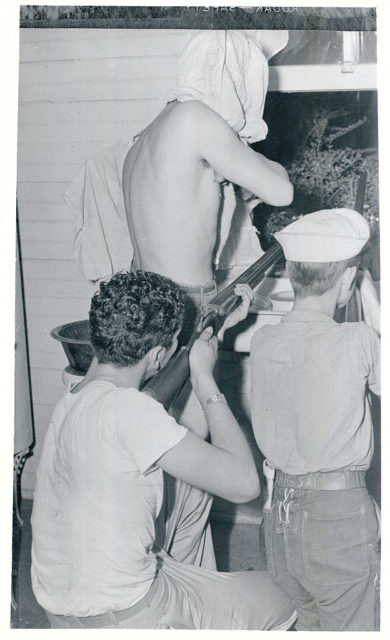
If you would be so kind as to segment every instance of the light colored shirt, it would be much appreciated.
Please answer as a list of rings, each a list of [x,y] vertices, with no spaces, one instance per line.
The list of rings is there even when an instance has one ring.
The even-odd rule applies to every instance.
[[[351,468],[364,470],[369,467],[373,452],[372,423],[367,388],[380,395],[379,336],[363,322],[338,324],[331,318],[320,313],[291,311],[278,325],[265,325],[254,335],[251,347],[251,405],[253,429],[259,448],[272,465],[286,473],[295,474]]]
[[[155,521],[161,507],[163,492],[163,473],[154,463],[186,435],[187,430],[166,413],[161,404],[136,389],[118,388],[106,381],[93,381],[77,394],[67,393],[56,407],[46,436],[37,474],[32,517],[33,544],[32,549],[32,582],[34,593],[39,603],[51,613],[78,616],[94,615],[108,611],[125,609],[139,601],[148,591],[156,573],[156,558],[152,548],[155,538]]]

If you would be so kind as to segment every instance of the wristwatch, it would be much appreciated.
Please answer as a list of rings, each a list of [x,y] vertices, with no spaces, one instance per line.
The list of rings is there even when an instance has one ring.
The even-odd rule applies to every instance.
[[[227,401],[225,396],[221,393],[216,393],[218,394],[214,394],[208,397],[206,401],[207,404],[213,404],[220,403],[227,404]]]

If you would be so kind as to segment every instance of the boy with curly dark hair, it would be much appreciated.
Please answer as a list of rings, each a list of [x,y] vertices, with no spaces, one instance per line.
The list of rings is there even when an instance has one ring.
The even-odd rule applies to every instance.
[[[135,276],[122,271],[109,281],[101,283],[99,293],[92,298],[89,319],[91,340],[95,354],[100,364],[109,363],[122,367],[137,364],[153,346],[160,345],[166,349],[171,348],[172,336],[181,328],[185,304],[185,296],[178,287],[169,280],[161,278],[155,273],[138,271]]]
[[[297,630],[358,631],[378,630],[379,595],[378,510],[366,487],[365,476],[373,455],[373,429],[368,391],[380,395],[379,334],[379,305],[369,273],[363,273],[360,290],[366,322],[336,322],[333,318],[337,307],[343,307],[350,299],[354,289],[360,253],[369,238],[369,225],[359,213],[347,209],[317,211],[302,217],[275,235],[285,251],[288,272],[295,295],[294,307],[277,326],[265,325],[253,337],[251,348],[252,388],[252,420],[256,440],[267,461],[265,471],[270,476],[270,469],[275,468],[275,487],[271,508],[264,518],[268,567],[278,583],[293,600],[298,611]]]
[[[289,628],[295,617],[294,608],[266,572],[219,573],[203,566],[211,493],[235,502],[245,502],[259,495],[259,481],[249,446],[214,379],[213,372],[217,354],[217,338],[207,329],[195,343],[190,354],[191,379],[194,391],[203,408],[210,431],[210,444],[175,421],[156,400],[141,391],[143,384],[163,366],[175,351],[182,320],[185,297],[176,284],[157,274],[139,271],[135,273],[118,273],[95,294],[90,310],[91,339],[98,361],[86,380],[68,392],[56,407],[46,437],[37,475],[33,511],[32,584],[37,601],[44,607],[53,628],[177,628],[260,629]],[[241,312],[230,318],[230,324],[248,310],[252,294],[245,285],[235,291],[243,298]]]

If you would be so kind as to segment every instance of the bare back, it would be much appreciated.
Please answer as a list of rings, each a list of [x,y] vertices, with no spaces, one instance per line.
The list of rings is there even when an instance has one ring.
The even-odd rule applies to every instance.
[[[220,184],[216,181],[212,169],[203,162],[191,139],[194,133],[188,129],[187,103],[174,102],[167,105],[157,118],[143,131],[128,153],[123,170],[123,186],[127,218],[134,249],[134,261],[137,268],[154,271],[184,284],[203,285],[211,281],[213,252],[216,241],[218,212],[220,204]]]
[[[220,115],[199,101],[171,102],[141,134],[127,155],[123,169],[123,188],[127,218],[135,253],[135,267],[163,274],[180,283],[202,286],[210,282],[212,275],[212,260],[217,238],[217,225],[222,204],[220,180],[224,179],[240,186],[264,202],[277,206],[289,205],[293,196],[293,188],[283,167],[247,146]]]

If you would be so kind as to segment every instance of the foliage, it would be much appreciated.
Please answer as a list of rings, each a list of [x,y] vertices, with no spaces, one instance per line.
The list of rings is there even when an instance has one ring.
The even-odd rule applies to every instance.
[[[83,20],[125,20],[129,19],[138,20],[149,20],[165,16],[168,8],[170,17],[175,17],[180,16],[180,7],[172,7],[172,8],[148,6],[63,6],[25,5],[20,7],[20,16],[21,22],[30,21]]]
[[[376,150],[345,147],[336,147],[334,141],[356,125],[340,128],[329,126],[333,115],[328,111],[321,108],[314,110],[305,125],[305,132],[294,156],[286,167],[295,189],[294,203],[288,208],[273,208],[268,217],[264,228],[265,235],[269,238],[276,232],[297,217],[315,210],[337,207],[354,208],[357,179],[362,170],[367,172],[367,179],[364,210],[363,214],[371,224],[375,225],[378,219],[379,204],[378,199],[378,159]]]
[[[21,27],[38,26],[44,26],[48,27],[61,26],[106,28],[112,27],[117,28],[136,26],[161,28],[168,20],[168,27],[177,28],[181,26],[182,22],[190,19],[190,23],[198,24],[204,22],[211,15],[202,11],[197,7],[144,6],[128,6],[124,5],[116,6],[93,6],[83,5],[79,6],[23,5],[20,9],[20,23]]]

